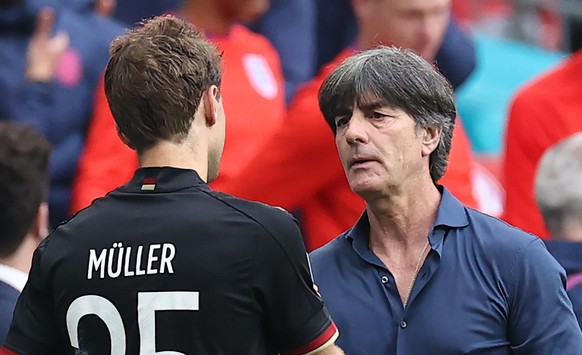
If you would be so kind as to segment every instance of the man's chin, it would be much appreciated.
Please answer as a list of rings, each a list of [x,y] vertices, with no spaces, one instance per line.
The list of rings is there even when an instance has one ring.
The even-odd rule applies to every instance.
[[[374,194],[378,192],[380,189],[378,185],[371,182],[367,181],[365,182],[354,182],[350,183],[350,186],[353,192],[362,197],[369,196],[370,194]]]

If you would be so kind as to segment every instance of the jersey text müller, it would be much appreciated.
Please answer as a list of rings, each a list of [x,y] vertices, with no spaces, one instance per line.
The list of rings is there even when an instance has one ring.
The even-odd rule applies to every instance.
[[[172,261],[175,256],[175,247],[172,243],[152,244],[147,246],[139,245],[135,247],[130,246],[124,247],[122,243],[113,243],[112,247],[103,249],[99,252],[95,249],[89,249],[89,256],[87,274],[87,279],[92,279],[97,274],[101,280],[107,277],[111,278],[161,274],[168,273],[173,274],[173,270]]]

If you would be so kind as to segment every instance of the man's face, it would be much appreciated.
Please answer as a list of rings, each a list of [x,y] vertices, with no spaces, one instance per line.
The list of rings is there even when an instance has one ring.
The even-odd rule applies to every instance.
[[[401,109],[371,105],[370,108],[354,109],[351,115],[336,118],[336,145],[350,186],[353,191],[367,200],[376,197],[388,194],[392,191],[400,189],[405,184],[415,180],[422,174],[423,169],[428,171],[428,157],[423,152],[423,145],[422,136],[416,128],[414,119]]]
[[[430,61],[434,59],[443,39],[449,20],[451,0],[355,0],[355,10],[359,18],[363,35],[371,37],[363,40],[368,43],[391,45],[410,49]]]
[[[257,20],[268,10],[270,4],[270,0],[214,0],[218,1],[223,14],[227,17],[233,19],[238,22],[249,23],[255,22]]]

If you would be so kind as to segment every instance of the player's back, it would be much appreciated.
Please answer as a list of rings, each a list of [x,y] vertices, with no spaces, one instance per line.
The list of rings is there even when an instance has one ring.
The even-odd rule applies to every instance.
[[[210,190],[194,171],[165,168],[140,169],[131,182],[98,200],[55,231],[42,246],[36,257],[40,267],[32,266],[44,274],[39,278],[50,284],[51,295],[45,296],[53,304],[57,327],[55,335],[64,341],[66,349],[54,349],[60,353],[72,353],[69,343],[83,354],[151,354],[163,351],[172,351],[185,354],[277,354],[267,337],[266,316],[262,302],[262,272],[269,267],[270,249],[281,247],[275,234],[284,235],[287,228],[295,228],[293,219],[286,213],[264,205],[243,201]],[[29,289],[44,285],[28,285]]]

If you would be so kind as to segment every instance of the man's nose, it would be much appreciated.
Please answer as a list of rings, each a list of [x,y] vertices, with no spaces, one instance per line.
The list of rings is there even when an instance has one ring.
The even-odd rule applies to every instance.
[[[354,114],[351,118],[347,124],[345,133],[345,137],[348,143],[350,144],[367,143],[367,135],[366,131],[365,118],[359,116],[361,115]]]

